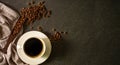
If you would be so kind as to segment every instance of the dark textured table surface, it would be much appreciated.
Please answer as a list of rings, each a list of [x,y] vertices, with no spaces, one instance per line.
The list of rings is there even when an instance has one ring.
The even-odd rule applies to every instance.
[[[68,33],[67,35],[63,35],[63,41],[55,42],[57,43],[52,43],[53,46],[51,55],[47,61],[40,65],[120,65],[120,23],[120,4],[119,0],[46,0],[46,2],[45,4],[47,8],[52,10],[52,14],[50,18],[42,20],[39,22],[34,23],[34,28],[36,25],[40,25],[47,31],[53,29],[51,28],[55,28],[59,31],[67,31]],[[21,9],[19,8],[25,7],[27,2],[30,2],[30,0],[0,0],[3,2],[9,5],[18,11]]]

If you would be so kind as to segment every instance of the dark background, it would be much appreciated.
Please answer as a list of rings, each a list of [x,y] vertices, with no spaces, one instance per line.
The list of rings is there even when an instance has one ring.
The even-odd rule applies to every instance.
[[[120,4],[119,0],[46,0],[46,2],[45,4],[48,9],[52,10],[52,14],[50,18],[46,19],[41,19],[43,20],[34,23],[34,29],[36,29],[36,26],[40,26],[39,25],[43,27],[45,31],[51,31],[52,28],[56,28],[59,31],[67,31],[68,33],[67,35],[63,35],[63,41],[53,42],[52,45],[53,46],[51,55],[47,61],[40,65],[120,65],[120,23]],[[0,0],[10,6],[14,9],[18,11],[22,8],[26,6],[26,3],[32,1],[30,0]],[[38,0],[40,1],[42,0]]]

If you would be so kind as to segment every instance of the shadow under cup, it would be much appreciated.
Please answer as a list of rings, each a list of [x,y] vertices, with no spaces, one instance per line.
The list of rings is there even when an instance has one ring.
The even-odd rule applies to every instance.
[[[43,43],[40,39],[36,38],[28,38],[30,39],[26,40],[23,46],[24,51],[26,55],[28,55],[30,57],[34,58],[39,56],[44,53],[44,47]]]

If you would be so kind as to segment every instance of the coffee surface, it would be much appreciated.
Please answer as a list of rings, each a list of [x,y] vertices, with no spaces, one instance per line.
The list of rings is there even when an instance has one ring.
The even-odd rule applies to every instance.
[[[34,57],[40,54],[42,50],[43,46],[42,47],[42,43],[39,39],[35,38],[31,38],[27,40],[24,45],[24,50],[27,55],[31,57]]]

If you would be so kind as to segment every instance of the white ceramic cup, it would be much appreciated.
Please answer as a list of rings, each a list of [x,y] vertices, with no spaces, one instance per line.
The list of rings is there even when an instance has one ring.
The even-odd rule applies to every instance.
[[[22,61],[28,64],[33,65],[37,65],[42,63],[46,60],[48,60],[46,59],[50,56],[51,50],[51,43],[49,39],[44,33],[36,31],[31,31],[27,32],[20,37],[17,43],[17,51],[18,55]],[[30,38],[35,38],[39,40],[42,44],[42,49],[38,55],[33,57],[28,55],[28,53],[27,55],[24,48],[27,40],[32,39]]]

